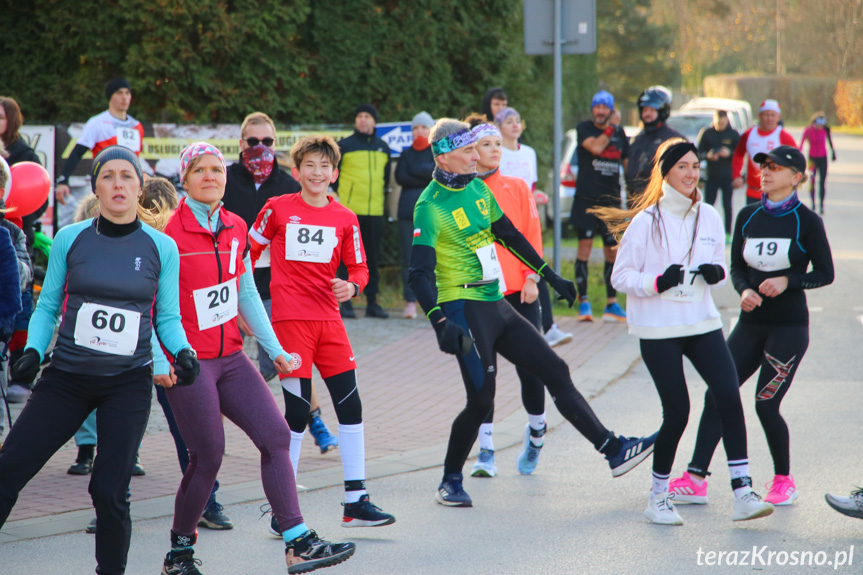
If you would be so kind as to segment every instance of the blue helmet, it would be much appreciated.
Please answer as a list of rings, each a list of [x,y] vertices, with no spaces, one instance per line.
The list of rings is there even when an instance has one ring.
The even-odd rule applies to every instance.
[[[658,113],[658,121],[663,123],[669,116],[671,111],[672,95],[671,91],[663,86],[657,85],[645,89],[638,98],[638,108],[640,117],[643,107],[650,107],[656,109]]]
[[[596,106],[601,104],[606,106],[613,111],[615,106],[615,101],[613,95],[607,91],[603,90],[596,93],[593,97],[591,101],[591,110]]]

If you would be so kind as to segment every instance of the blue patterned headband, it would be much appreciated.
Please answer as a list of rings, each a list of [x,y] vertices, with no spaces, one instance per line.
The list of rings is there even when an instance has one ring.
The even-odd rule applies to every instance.
[[[486,137],[494,136],[500,138],[501,138],[501,134],[498,128],[494,124],[488,123],[484,123],[476,126],[471,130],[477,142]]]
[[[462,147],[477,143],[476,140],[470,129],[466,128],[457,132],[444,137],[441,139],[432,143],[431,147],[434,156],[436,156],[450,152]]]

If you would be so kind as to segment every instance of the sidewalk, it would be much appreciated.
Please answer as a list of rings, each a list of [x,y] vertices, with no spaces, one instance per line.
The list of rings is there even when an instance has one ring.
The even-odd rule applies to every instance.
[[[358,358],[358,377],[363,400],[366,441],[367,475],[369,479],[442,465],[451,421],[464,404],[464,392],[456,360],[439,352],[433,331],[425,320],[404,320],[395,316],[386,321],[367,319],[350,320],[346,324]],[[72,441],[59,451],[25,488],[0,535],[0,543],[82,530],[94,515],[87,489],[89,478],[65,474],[77,451]],[[576,386],[588,400],[599,395],[606,386],[627,372],[639,355],[635,339],[627,336],[625,324],[578,324],[574,318],[561,318],[560,328],[574,333],[574,341],[555,349],[571,367]],[[150,423],[139,454],[148,474],[131,479],[133,520],[172,515],[173,499],[181,476],[174,445],[159,405],[154,400]],[[259,473],[259,454],[249,439],[231,421],[225,421],[226,451],[219,477],[218,500],[225,505],[264,500]],[[526,418],[521,405],[520,390],[514,368],[501,358],[498,377],[495,436],[496,449],[503,449],[520,442]],[[300,464],[298,482],[310,489],[341,485],[343,479],[338,449],[322,456],[307,433]],[[337,422],[328,396],[323,385],[318,389],[325,420],[333,432],[337,432]],[[564,421],[548,398],[547,403],[549,429]],[[269,382],[280,408],[284,403],[277,379]]]

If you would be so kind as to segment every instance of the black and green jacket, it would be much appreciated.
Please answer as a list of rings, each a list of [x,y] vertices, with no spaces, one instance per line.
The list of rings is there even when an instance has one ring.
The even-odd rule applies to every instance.
[[[389,184],[390,164],[390,150],[387,144],[375,135],[362,134],[355,130],[353,134],[339,142],[341,157],[339,165],[339,177],[334,187],[338,191],[340,202],[358,215],[382,216],[384,213],[385,191]]]

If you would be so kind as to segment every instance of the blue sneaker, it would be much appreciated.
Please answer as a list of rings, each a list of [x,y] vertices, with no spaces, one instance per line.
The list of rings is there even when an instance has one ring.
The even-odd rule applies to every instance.
[[[309,427],[309,430],[314,439],[316,445],[320,448],[321,454],[325,454],[330,450],[338,447],[338,439],[332,435],[321,417],[314,417]]]
[[[442,505],[456,507],[472,507],[472,501],[470,497],[463,489],[463,475],[460,473],[454,473],[445,475],[435,495],[435,500]]]
[[[619,436],[618,438],[622,444],[620,452],[616,455],[611,457],[606,456],[612,471],[612,477],[618,477],[626,473],[634,468],[648,457],[652,453],[658,432],[650,436],[640,438]]]
[[[619,322],[626,322],[626,313],[616,301],[615,303],[605,306],[603,314],[603,321],[612,323]]]
[[[517,460],[517,466],[519,473],[526,475],[530,474],[536,469],[542,445],[537,446],[531,441],[531,437],[536,437],[540,438],[544,436],[548,427],[544,425],[541,430],[533,430],[528,423],[525,427],[523,438],[523,449],[519,454]]]
[[[592,309],[589,300],[582,300],[579,304],[578,308],[577,321],[584,322],[593,322]]]
[[[477,460],[474,464],[471,473],[471,477],[486,477],[490,478],[496,476],[498,472],[494,462],[494,450],[492,450],[481,448]]]

